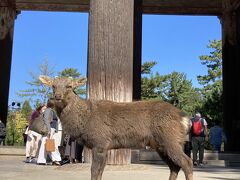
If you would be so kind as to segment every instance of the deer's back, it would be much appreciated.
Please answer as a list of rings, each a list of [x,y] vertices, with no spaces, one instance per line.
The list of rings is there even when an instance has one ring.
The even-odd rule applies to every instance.
[[[179,136],[184,137],[184,131],[180,122],[182,117],[181,111],[169,104],[164,102],[154,101],[141,101],[129,103],[116,103],[108,101],[97,101],[93,102],[91,114],[86,128],[84,133],[88,134],[88,138],[92,137],[93,144],[98,142],[102,139],[107,139],[109,144],[113,145],[114,148],[125,147],[123,146],[133,147],[135,146],[134,141],[138,147],[140,142],[143,142],[139,145],[144,147],[146,145],[150,143],[150,141],[154,141],[155,136],[161,135],[162,137],[166,136],[170,136],[169,132],[173,132],[178,129],[176,134]],[[97,140],[97,142],[93,142]]]

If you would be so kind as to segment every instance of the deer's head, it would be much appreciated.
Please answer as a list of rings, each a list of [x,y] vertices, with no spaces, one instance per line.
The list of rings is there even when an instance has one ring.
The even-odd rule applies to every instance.
[[[67,96],[68,98],[69,93],[73,93],[73,90],[80,86],[83,86],[86,82],[86,78],[73,79],[71,78],[64,77],[60,77],[53,79],[47,76],[45,76],[41,75],[40,77],[39,75],[39,80],[45,85],[51,87],[53,90],[53,97],[56,101],[60,102],[62,101],[66,101]]]

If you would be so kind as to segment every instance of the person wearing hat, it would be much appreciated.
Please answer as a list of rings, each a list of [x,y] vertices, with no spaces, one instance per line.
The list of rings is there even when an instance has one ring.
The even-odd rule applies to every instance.
[[[201,117],[201,115],[198,111],[193,118],[192,118],[190,123],[191,125],[191,135],[192,147],[193,161],[193,165],[196,166],[203,166],[204,153],[204,149],[205,141],[209,140],[208,139],[207,123],[205,119]],[[196,158],[199,157],[199,159]]]

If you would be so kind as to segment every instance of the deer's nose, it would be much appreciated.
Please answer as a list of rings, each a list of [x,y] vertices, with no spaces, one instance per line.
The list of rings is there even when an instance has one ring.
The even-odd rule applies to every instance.
[[[55,94],[55,99],[57,100],[61,99],[61,94]]]

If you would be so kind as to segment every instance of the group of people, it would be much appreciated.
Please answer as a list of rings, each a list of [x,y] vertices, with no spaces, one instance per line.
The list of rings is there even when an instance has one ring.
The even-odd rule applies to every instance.
[[[51,164],[60,166],[64,163],[69,162],[82,162],[82,153],[83,147],[79,145],[76,140],[71,139],[68,134],[64,139],[66,143],[62,143],[62,129],[61,122],[54,110],[54,105],[52,101],[48,99],[47,105],[42,105],[37,108],[32,114],[29,120],[29,125],[24,133],[27,135],[26,146],[26,163],[32,162],[35,158],[38,165],[46,165],[50,159]],[[43,120],[47,128],[47,134],[40,134],[32,130],[31,130],[33,123],[35,121]],[[55,147],[53,152],[47,152],[45,146],[47,139],[54,139],[54,145]],[[63,144],[65,145],[61,154],[59,150],[62,146],[62,145]],[[44,119],[37,119],[41,114]]]
[[[212,146],[214,151],[220,152],[221,150],[221,146],[222,142],[226,142],[227,140],[225,134],[223,130],[224,129],[219,126],[219,122],[215,122],[213,127],[210,128],[209,133],[208,130],[207,125],[208,125],[205,119],[201,117],[201,115],[198,111],[190,121],[190,131],[187,136],[186,142],[184,148],[185,153],[190,157],[191,157],[191,152],[192,150],[192,155],[193,165],[196,166],[200,166],[200,167],[204,165],[203,161],[204,157],[205,142],[209,141]]]

